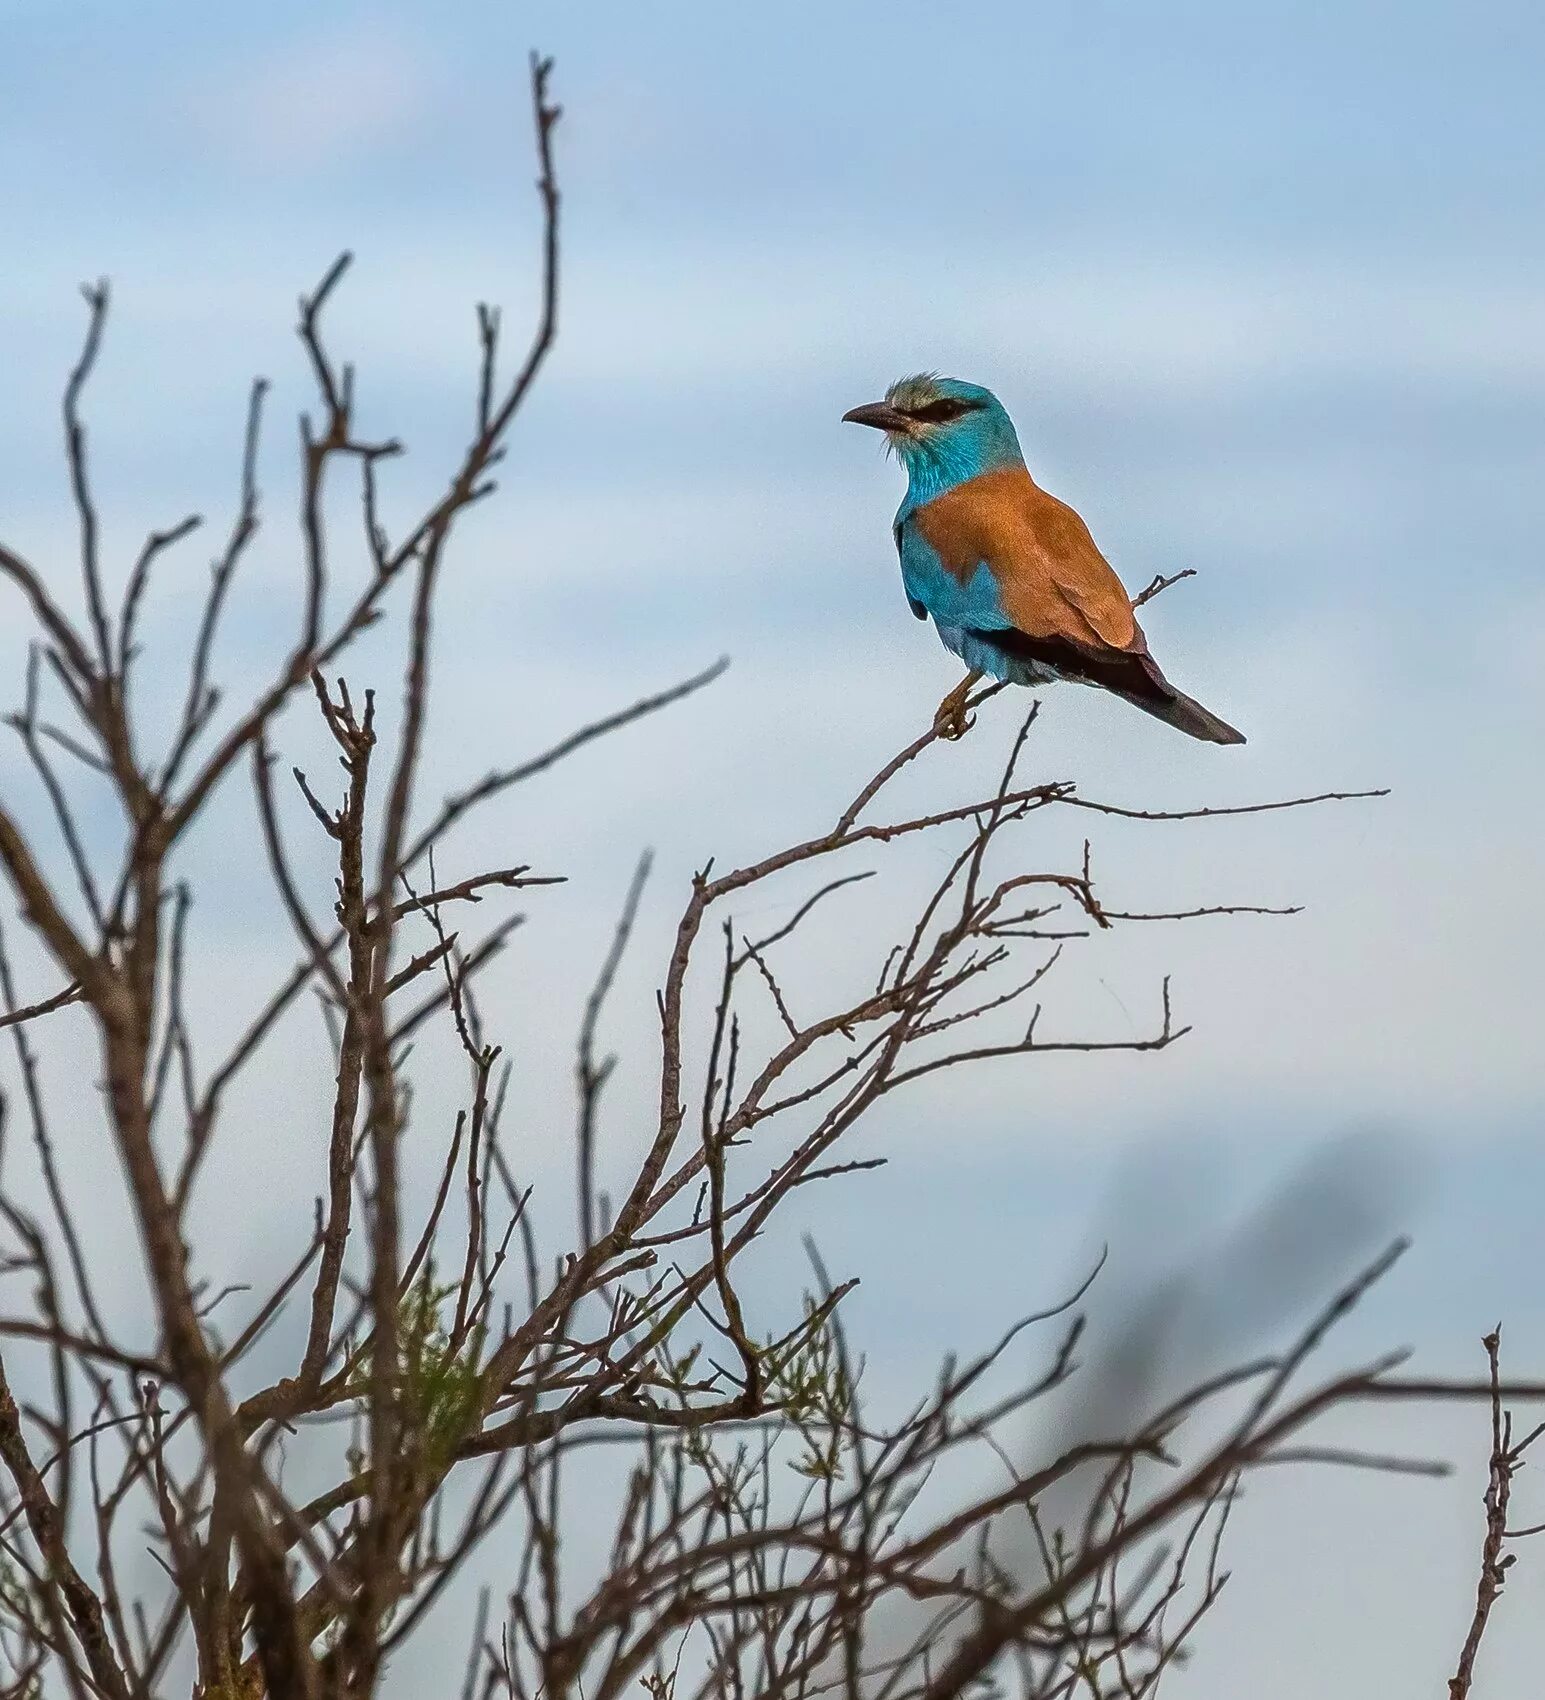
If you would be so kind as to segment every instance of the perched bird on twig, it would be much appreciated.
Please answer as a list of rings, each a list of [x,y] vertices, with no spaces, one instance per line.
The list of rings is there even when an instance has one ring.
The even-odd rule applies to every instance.
[[[1194,738],[1225,744],[1243,744],[1243,735],[1169,683],[1153,659],[1127,593],[1076,511],[1037,486],[1026,467],[1014,427],[996,396],[981,386],[932,375],[915,375],[894,383],[883,401],[851,409],[843,419],[883,430],[906,470],[909,484],[893,525],[905,589],[917,618],[932,617],[944,645],[967,664],[968,676],[940,703],[934,726],[943,737],[959,737],[967,728],[966,701],[972,687],[984,675],[1013,684],[1036,685],[1062,680],[1104,688]]]

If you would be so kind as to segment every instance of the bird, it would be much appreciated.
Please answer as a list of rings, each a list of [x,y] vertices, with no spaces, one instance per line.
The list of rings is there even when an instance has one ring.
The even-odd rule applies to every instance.
[[[970,727],[966,700],[982,676],[1027,687],[1065,680],[1106,690],[1194,738],[1220,744],[1243,744],[1243,735],[1169,682],[1152,657],[1127,592],[1076,510],[1037,485],[1026,466],[1014,424],[993,391],[973,383],[923,372],[892,383],[883,401],[854,407],[842,420],[882,430],[909,479],[892,527],[905,591],[916,618],[932,618],[944,646],[966,663],[968,675],[939,704],[933,727],[942,738],[958,738]]]

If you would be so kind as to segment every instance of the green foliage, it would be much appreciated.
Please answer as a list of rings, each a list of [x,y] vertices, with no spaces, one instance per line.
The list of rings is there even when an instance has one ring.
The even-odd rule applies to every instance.
[[[0,1551],[0,1613],[16,1621],[18,1625],[31,1626],[34,1620],[33,1601],[29,1588],[8,1556]],[[5,1689],[6,1700],[45,1700],[40,1675],[34,1674],[22,1685]]]
[[[702,1352],[701,1343],[695,1344],[680,1357],[673,1356],[669,1348],[669,1343],[665,1341],[657,1350],[655,1360],[663,1381],[684,1401],[690,1385],[692,1373]]]
[[[31,1598],[29,1592],[8,1555],[0,1551],[0,1607],[17,1617],[26,1621],[29,1617]]]
[[[487,1329],[480,1323],[465,1328],[460,1343],[453,1341],[444,1309],[459,1291],[457,1284],[436,1285],[433,1268],[428,1266],[403,1301],[399,1314],[399,1348],[404,1402],[416,1422],[422,1442],[424,1463],[434,1472],[442,1468],[465,1433],[479,1394],[480,1360]],[[350,1375],[350,1390],[357,1396],[366,1396],[372,1372],[369,1351],[361,1352]]]
[[[771,1342],[764,1350],[762,1360],[769,1397],[798,1431],[806,1450],[790,1467],[813,1480],[840,1481],[844,1425],[852,1407],[852,1390],[835,1330],[827,1310],[807,1294],[804,1324],[781,1343]]]

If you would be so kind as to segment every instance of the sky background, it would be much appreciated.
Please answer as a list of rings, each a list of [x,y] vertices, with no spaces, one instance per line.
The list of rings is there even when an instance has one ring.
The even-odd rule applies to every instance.
[[[273,516],[233,607],[221,672],[234,693],[275,653],[294,576],[293,415],[308,400],[293,304],[343,246],[357,254],[331,323],[358,371],[362,429],[408,440],[395,511],[432,492],[471,421],[477,300],[502,301],[514,347],[536,300],[526,50],[556,55],[565,278],[559,348],[514,433],[502,495],[468,527],[447,593],[430,796],[727,652],[734,665],[711,692],[507,801],[460,851],[562,871],[497,981],[530,1128],[562,1126],[573,1015],[640,846],[659,862],[612,1035],[634,1067],[614,1105],[621,1166],[630,1111],[649,1102],[651,990],[692,867],[761,853],[822,826],[955,682],[955,663],[905,610],[888,530],[900,475],[840,413],[919,367],[989,383],[1011,409],[1036,478],[1079,508],[1127,584],[1194,566],[1144,617],[1165,671],[1250,736],[1242,751],[1195,744],[1095,692],[1049,692],[1029,767],[1116,803],[1170,808],[1388,785],[1386,800],[1187,826],[1038,820],[1025,853],[1065,864],[1092,830],[1096,873],[1120,908],[1302,902],[1302,916],[1135,929],[1093,942],[1060,972],[1047,1017],[1065,1034],[1136,1037],[1151,1025],[1164,972],[1193,1034],[1162,1056],[1037,1059],[895,1100],[864,1136],[891,1164],[810,1213],[835,1274],[863,1276],[852,1317],[881,1389],[916,1386],[943,1349],[982,1340],[1059,1290],[1090,1245],[1113,1238],[1118,1293],[1172,1262],[1227,1284],[1211,1254],[1235,1219],[1329,1142],[1361,1224],[1327,1240],[1325,1285],[1397,1227],[1417,1245],[1348,1333],[1346,1353],[1408,1341],[1432,1369],[1475,1370],[1481,1332],[1503,1317],[1511,1368],[1545,1373],[1541,1031],[1541,479],[1545,440],[1545,22],[1534,5],[789,5],[761,13],[710,5],[202,7],[8,1],[0,10],[0,527],[61,585],[74,570],[56,403],[83,324],[79,281],[111,276],[115,317],[90,409],[109,548],[130,559],[144,531],[192,508],[229,515],[246,384],[260,371],[275,382],[263,481]],[[1451,1483],[1271,1478],[1239,1515],[1230,1588],[1173,1688],[1202,1700],[1337,1691],[1439,1692],[1471,1609],[1485,1433],[1482,1413],[1405,1414],[1379,1442],[1434,1448],[1462,1466]],[[208,1220],[219,1274],[261,1273],[310,1193],[324,1054],[305,1055],[228,1163]],[[242,990],[293,948],[253,888],[237,796],[190,863],[204,885],[198,970],[212,1029],[240,1024]],[[1486,1653],[1487,1696],[1532,1693],[1545,1573],[1525,1551]],[[934,753],[906,796],[946,807],[993,783],[1015,720],[1001,698],[962,745]],[[88,1207],[121,1234],[91,1126],[90,1083],[64,1059],[51,1076]],[[176,658],[208,557],[187,548],[152,599],[153,667]],[[0,664],[14,678],[26,638],[14,603],[0,603]],[[2,749],[0,784],[24,793],[19,751]],[[1287,1295],[1262,1330],[1300,1321],[1304,1299]],[[846,964],[836,935],[815,975]]]

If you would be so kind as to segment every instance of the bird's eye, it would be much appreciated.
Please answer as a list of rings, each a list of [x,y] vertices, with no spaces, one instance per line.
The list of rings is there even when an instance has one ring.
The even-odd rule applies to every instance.
[[[910,418],[925,423],[948,423],[975,409],[973,404],[955,398],[943,397],[923,405],[905,410]]]

